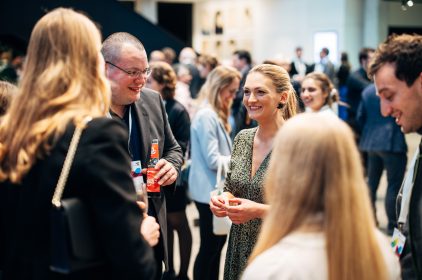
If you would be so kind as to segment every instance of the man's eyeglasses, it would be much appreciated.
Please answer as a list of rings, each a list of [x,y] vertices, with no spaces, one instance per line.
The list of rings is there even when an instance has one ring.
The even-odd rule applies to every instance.
[[[111,65],[124,72],[131,77],[135,78],[139,78],[143,75],[145,77],[149,77],[149,76],[151,73],[151,68],[147,68],[141,71],[141,70],[132,71],[130,70],[126,70],[108,61],[106,61],[106,63]]]

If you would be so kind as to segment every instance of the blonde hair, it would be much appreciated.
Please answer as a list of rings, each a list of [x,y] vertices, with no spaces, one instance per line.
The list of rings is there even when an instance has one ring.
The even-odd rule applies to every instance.
[[[249,71],[248,75],[252,73],[259,73],[270,79],[275,88],[277,93],[287,93],[287,100],[281,109],[283,114],[283,118],[286,120],[296,115],[297,111],[297,104],[296,93],[290,81],[289,75],[285,69],[277,65],[267,64],[261,64],[255,66]]]
[[[273,152],[264,185],[265,199],[271,206],[270,211],[264,221],[257,244],[250,258],[250,262],[289,234],[304,226],[314,217],[319,214],[323,214],[323,221],[320,225],[325,235],[329,279],[386,279],[386,266],[375,233],[375,225],[359,155],[351,129],[339,119],[314,113],[298,115],[284,124],[276,136]]]
[[[17,96],[13,100],[10,108],[0,126],[0,181],[7,180],[17,184],[29,170],[38,158],[46,155],[70,122],[80,125],[85,117],[90,116],[95,117],[104,116],[109,107],[110,98],[109,85],[104,75],[102,59],[100,54],[101,42],[101,36],[95,24],[84,15],[69,9],[57,8],[44,16],[38,21],[32,32],[29,44],[25,69]]]
[[[230,108],[223,108],[220,95],[221,90],[228,86],[236,79],[241,80],[241,75],[239,71],[232,67],[226,66],[218,66],[209,73],[206,80],[199,93],[197,102],[200,103],[206,99],[221,120],[226,130],[230,133],[231,129],[228,119],[230,114]]]

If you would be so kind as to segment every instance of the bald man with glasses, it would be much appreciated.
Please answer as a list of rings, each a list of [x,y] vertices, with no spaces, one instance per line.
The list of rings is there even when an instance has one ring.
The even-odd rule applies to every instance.
[[[104,41],[101,51],[105,61],[105,69],[106,75],[110,82],[112,94],[111,101],[110,116],[126,123],[129,132],[128,149],[133,162],[141,163],[143,169],[147,167],[147,162],[150,157],[150,147],[153,139],[158,139],[160,159],[155,168],[160,169],[155,177],[159,178],[158,183],[163,187],[174,186],[183,158],[181,149],[174,137],[167,119],[165,109],[160,94],[144,88],[148,77],[151,72],[143,44],[136,38],[129,33],[119,32],[111,35]],[[161,196],[149,198],[148,214],[157,218],[161,233],[159,242],[154,248],[155,257],[157,265],[157,274],[156,279],[161,279],[162,260],[165,264],[165,270],[168,270],[167,226],[165,198],[162,193]]]

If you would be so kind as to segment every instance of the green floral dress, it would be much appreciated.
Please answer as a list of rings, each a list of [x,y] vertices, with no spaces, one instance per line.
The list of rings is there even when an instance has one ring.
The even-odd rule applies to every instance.
[[[229,171],[226,177],[225,190],[232,193],[236,197],[248,199],[259,203],[263,203],[263,181],[270,159],[271,151],[266,157],[261,164],[252,179],[251,177],[252,163],[253,141],[257,128],[253,128],[241,131],[235,138],[230,164]],[[245,267],[248,259],[255,245],[261,224],[261,219],[255,219],[246,223],[238,225],[233,224],[230,231],[229,241],[227,249],[224,272],[224,280],[240,279]]]

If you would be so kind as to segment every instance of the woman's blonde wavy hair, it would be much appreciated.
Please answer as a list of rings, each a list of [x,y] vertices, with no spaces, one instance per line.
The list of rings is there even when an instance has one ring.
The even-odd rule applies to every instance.
[[[239,71],[232,67],[226,66],[218,66],[209,73],[206,80],[199,93],[198,99],[198,103],[200,103],[206,99],[221,120],[226,130],[230,133],[231,129],[228,119],[230,115],[230,108],[224,108],[221,103],[221,99],[220,94],[221,90],[228,86],[236,79],[241,80],[241,75]]]
[[[329,279],[369,279],[386,279],[386,267],[375,232],[376,228],[359,155],[351,129],[339,119],[315,113],[297,115],[284,124],[278,132],[264,185],[265,200],[271,207],[264,221],[258,241],[250,258],[250,262],[262,253],[277,243],[286,236],[308,224],[313,217],[322,214],[323,219],[320,225],[325,236]]]
[[[14,99],[0,126],[0,181],[9,180],[14,183],[18,183],[34,164],[37,159],[46,155],[70,122],[80,125],[85,117],[90,116],[94,117],[103,116],[109,108],[110,92],[109,86],[104,74],[104,63],[100,54],[101,42],[101,35],[94,23],[84,15],[69,9],[57,8],[44,16],[38,21],[32,32],[28,48],[27,58],[23,75],[17,95]]]

